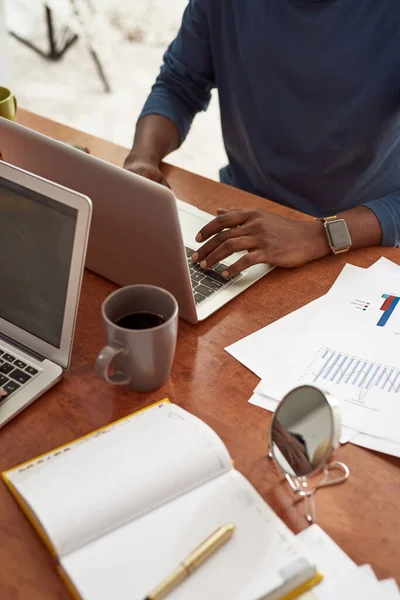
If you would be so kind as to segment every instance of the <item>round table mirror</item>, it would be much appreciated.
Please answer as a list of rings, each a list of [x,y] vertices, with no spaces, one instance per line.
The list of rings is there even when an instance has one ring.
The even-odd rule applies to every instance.
[[[271,428],[271,434],[270,444],[273,457],[277,465],[285,474],[298,478],[311,476],[322,468],[327,462],[333,450],[337,448],[340,430],[339,421],[335,403],[319,389],[309,385],[305,385],[294,389],[283,398],[275,412]]]

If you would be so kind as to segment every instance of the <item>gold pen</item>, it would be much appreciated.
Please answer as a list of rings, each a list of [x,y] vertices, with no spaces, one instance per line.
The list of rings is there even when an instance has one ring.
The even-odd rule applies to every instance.
[[[145,600],[160,600],[164,598],[177,586],[187,578],[192,573],[198,568],[232,537],[235,529],[235,524],[230,522],[222,526],[201,543],[190,555],[181,562],[177,568],[146,596]]]

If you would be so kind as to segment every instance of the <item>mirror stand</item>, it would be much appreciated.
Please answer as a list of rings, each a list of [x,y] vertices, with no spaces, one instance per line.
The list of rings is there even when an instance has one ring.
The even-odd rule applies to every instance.
[[[310,487],[308,483],[307,477],[294,478],[286,473],[285,477],[289,484],[293,492],[298,496],[303,498],[304,502],[305,515],[307,522],[311,524],[316,522],[316,506],[314,497],[317,489],[316,487]]]
[[[307,523],[316,522],[316,512],[315,495],[318,489],[344,483],[351,473],[345,464],[334,459],[340,444],[340,415],[338,403],[327,393],[311,385],[301,385],[288,393],[281,401],[275,411],[270,428],[269,455],[283,474],[292,491],[299,500],[303,498]]]
[[[318,489],[336,485],[343,483],[347,480],[350,474],[350,470],[345,463],[338,461],[333,461],[324,465],[321,480],[315,485],[310,485],[309,479],[305,476],[297,477],[285,473],[285,478],[294,494],[304,500],[305,517],[308,523],[312,524],[316,522],[316,510],[315,495]],[[341,473],[332,479],[331,474],[335,470]],[[270,449],[268,455],[270,459],[273,459],[273,455]]]

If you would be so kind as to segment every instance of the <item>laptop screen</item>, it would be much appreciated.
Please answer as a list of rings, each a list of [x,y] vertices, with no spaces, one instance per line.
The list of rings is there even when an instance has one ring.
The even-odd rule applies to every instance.
[[[60,346],[77,218],[77,211],[29,189],[0,177],[0,317],[52,345],[59,348]]]

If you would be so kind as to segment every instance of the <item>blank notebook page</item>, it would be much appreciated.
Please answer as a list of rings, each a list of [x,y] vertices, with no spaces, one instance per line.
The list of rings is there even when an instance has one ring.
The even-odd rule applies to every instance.
[[[62,559],[61,564],[67,572],[84,600],[141,600],[201,542],[223,524],[232,521],[236,524],[234,535],[220,550],[168,596],[168,600],[257,600],[307,568],[311,566],[303,556],[300,544],[289,530],[277,517],[243,476],[233,470],[218,478],[95,541]]]

